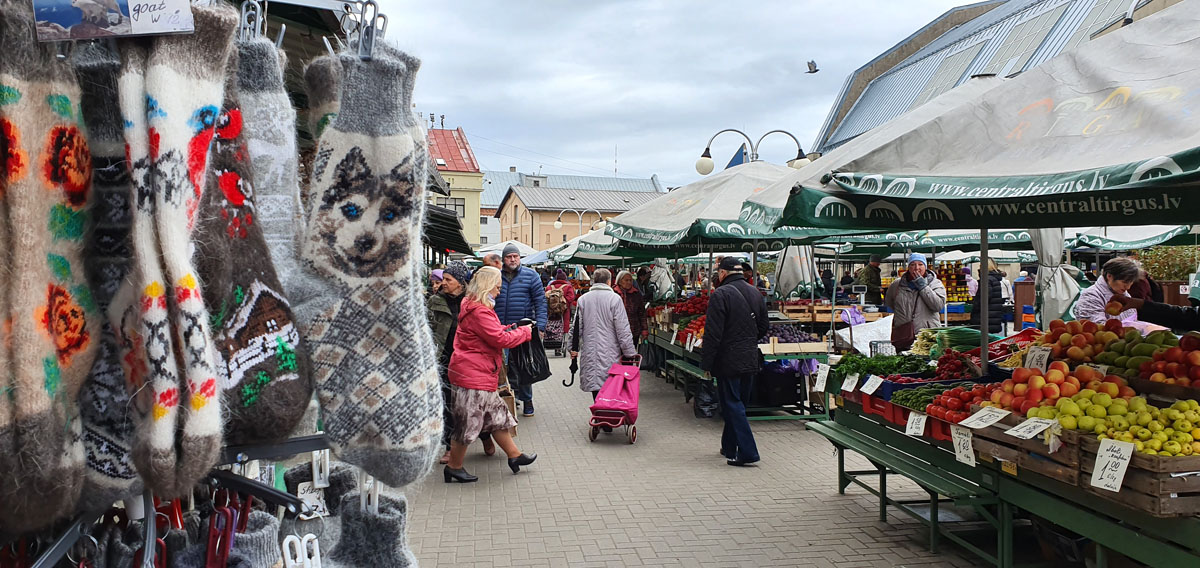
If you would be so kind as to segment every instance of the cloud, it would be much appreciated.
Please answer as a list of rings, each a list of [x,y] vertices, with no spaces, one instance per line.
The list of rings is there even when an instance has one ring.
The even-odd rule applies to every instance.
[[[746,3],[625,0],[588,2],[490,1],[418,2],[382,0],[382,9],[389,17],[388,40],[423,59],[415,100],[418,113],[445,115],[447,128],[463,126],[484,169],[505,169],[512,164],[523,170],[612,176],[615,149],[620,175],[646,177],[657,172],[664,184],[675,186],[699,179],[692,166],[709,137],[722,128],[738,128],[755,137],[775,128],[791,131],[807,150],[848,74],[961,1],[955,0],[865,0],[834,2],[767,0]],[[762,144],[762,158],[779,164],[794,157],[794,143],[775,134]],[[727,161],[741,143],[737,135],[724,135],[712,145],[716,161]],[[811,75],[803,72],[807,60],[816,60],[822,71]]]

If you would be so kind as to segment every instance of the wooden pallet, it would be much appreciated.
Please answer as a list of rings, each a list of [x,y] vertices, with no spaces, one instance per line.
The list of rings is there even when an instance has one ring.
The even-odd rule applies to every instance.
[[[1115,492],[1090,487],[1090,480],[1095,464],[1099,441],[1095,436],[1085,436],[1081,443],[1081,463],[1080,470],[1081,484],[1088,492],[1100,497],[1157,517],[1174,517],[1200,515],[1200,476],[1175,476],[1171,474],[1200,471],[1200,456],[1176,457],[1163,457],[1135,453],[1123,479],[1121,491]]]

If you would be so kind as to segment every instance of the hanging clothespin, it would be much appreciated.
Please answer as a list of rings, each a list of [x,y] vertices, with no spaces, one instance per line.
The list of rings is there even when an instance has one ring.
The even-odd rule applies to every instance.
[[[302,547],[306,555],[307,565],[311,568],[322,568],[322,559],[318,540],[316,536],[312,534],[307,534],[302,540]]]
[[[285,33],[287,28],[286,24],[281,23],[279,32],[276,38],[275,45],[277,49],[281,48],[284,38]]]
[[[312,451],[312,482],[314,488],[328,488],[330,485],[330,449]]]
[[[358,472],[361,510],[373,514],[378,514],[379,506],[379,494],[381,483],[366,472],[360,468]]]
[[[357,47],[357,54],[364,62],[371,59],[376,40],[382,37],[386,33],[387,17],[379,12],[379,6],[375,0],[365,0],[361,5],[359,28],[359,39]]]

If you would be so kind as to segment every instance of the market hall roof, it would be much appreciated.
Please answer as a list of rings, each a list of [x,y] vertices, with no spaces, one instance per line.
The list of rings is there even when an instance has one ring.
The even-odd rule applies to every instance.
[[[480,169],[464,131],[461,127],[453,130],[445,129],[430,129],[428,133],[429,149],[430,156],[439,171],[478,173]]]
[[[831,128],[847,94],[845,88],[835,102],[825,126],[813,145],[814,151],[824,153],[918,106],[979,74],[996,74],[1003,77],[1028,70],[1084,42],[1094,33],[1107,27],[1129,7],[1129,0],[1009,0],[1003,4],[978,17],[948,31],[872,81],[841,120]]]
[[[511,186],[535,186],[576,190],[663,193],[667,192],[659,181],[657,175],[653,175],[649,178],[637,178],[551,174],[541,175],[528,174],[512,171],[494,171],[488,170],[483,172],[483,192],[481,196],[481,208],[493,208],[499,206]]]
[[[528,210],[559,211],[572,209],[582,212],[589,210],[597,210],[601,212],[624,212],[661,196],[657,193],[630,191],[605,191],[557,188],[553,187],[511,186],[498,206],[497,216],[514,194]]]

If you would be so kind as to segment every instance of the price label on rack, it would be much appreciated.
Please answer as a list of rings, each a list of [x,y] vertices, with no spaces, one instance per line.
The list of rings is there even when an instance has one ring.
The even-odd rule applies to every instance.
[[[1057,421],[1055,420],[1040,418],[1031,418],[1024,421],[1020,424],[1005,431],[1005,434],[1022,439],[1030,439],[1039,434]]]
[[[1107,375],[1110,368],[1108,365],[1098,364],[1086,364],[1080,366],[1085,366],[1093,368],[1103,376]]]
[[[905,434],[911,436],[923,436],[927,419],[927,415],[913,411],[909,414]]]
[[[970,429],[952,423],[950,426],[954,451],[956,460],[967,465],[974,467],[976,463],[972,440],[973,435]]]
[[[688,334],[686,341],[686,350],[690,352],[693,350],[693,345],[694,339],[692,334]]]
[[[819,363],[816,375],[816,380],[814,384],[814,390],[818,392],[825,392],[827,380],[830,369],[830,365],[823,363]]]
[[[1031,346],[1025,357],[1024,367],[1038,369],[1044,374],[1047,370],[1051,355],[1051,348],[1044,346]]]
[[[870,375],[868,379],[859,390],[866,394],[873,395],[879,387],[883,384],[884,380],[883,378],[877,375]]]
[[[314,487],[312,482],[303,482],[298,484],[297,489],[297,496],[302,502],[310,507],[312,514],[306,515],[298,515],[301,520],[312,520],[320,517],[324,517],[330,514],[328,506],[325,499],[325,489]]]
[[[672,324],[671,329],[671,344],[673,345],[678,343],[678,324]]]
[[[1119,441],[1111,439],[1105,439],[1100,441],[1094,469],[1090,482],[1093,487],[1119,493],[1125,474],[1136,446],[1132,443]]]
[[[848,392],[853,392],[858,384],[859,378],[859,374],[855,373],[847,376],[842,385],[842,390]]]
[[[994,424],[1005,417],[1012,413],[1011,411],[992,407],[985,407],[960,423],[961,426],[973,429],[985,428]]]

